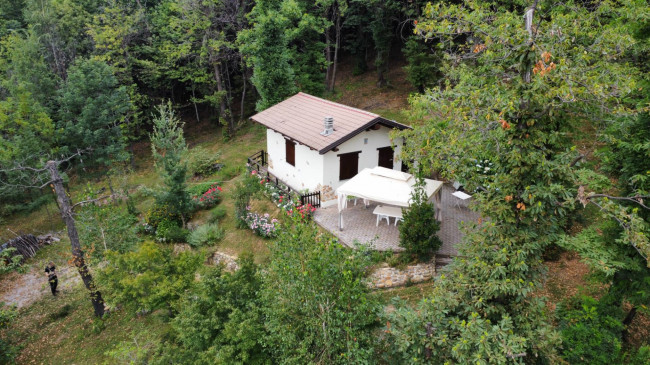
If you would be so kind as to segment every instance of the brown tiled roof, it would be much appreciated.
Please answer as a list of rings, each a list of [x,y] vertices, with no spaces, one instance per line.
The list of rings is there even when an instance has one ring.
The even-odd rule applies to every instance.
[[[406,125],[385,119],[376,114],[323,99],[301,92],[251,117],[251,119],[287,137],[316,150],[322,155],[364,130],[376,124],[381,124],[391,128],[404,129],[411,128]],[[323,136],[319,134],[324,130],[323,119],[329,116],[334,118],[334,132],[328,136]]]

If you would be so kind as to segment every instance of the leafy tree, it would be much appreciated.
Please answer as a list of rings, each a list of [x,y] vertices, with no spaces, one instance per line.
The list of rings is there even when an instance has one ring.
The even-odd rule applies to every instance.
[[[196,271],[203,261],[202,256],[188,251],[174,254],[171,248],[163,248],[151,242],[144,242],[136,251],[121,253],[109,250],[105,252],[106,265],[98,271],[97,282],[108,291],[110,302],[123,304],[135,310],[148,312],[158,309],[168,309],[172,314],[174,304],[183,297],[194,281]]]
[[[150,136],[152,150],[155,161],[155,165],[164,179],[166,190],[158,194],[156,198],[156,205],[165,206],[175,215],[179,216],[184,227],[194,207],[186,185],[186,164],[182,162],[182,157],[188,148],[183,135],[183,124],[174,113],[170,102],[157,107],[157,114],[153,119],[154,130]]]
[[[410,37],[406,43],[403,52],[407,60],[408,64],[405,68],[408,80],[413,86],[417,88],[419,93],[423,93],[426,87],[431,87],[435,85],[440,76],[439,70],[441,61],[434,52],[416,37]]]
[[[539,287],[543,272],[541,256],[545,248],[561,236],[576,198],[579,177],[575,173],[576,154],[566,134],[586,119],[601,123],[613,111],[626,113],[619,103],[634,87],[633,72],[618,58],[632,45],[630,26],[624,19],[635,17],[641,4],[633,2],[588,6],[582,3],[536,1],[527,9],[511,4],[507,7],[468,0],[462,4],[428,4],[416,29],[418,34],[438,40],[452,62],[444,69],[448,79],[446,88],[435,88],[413,101],[414,117],[422,119],[422,125],[408,134],[407,155],[448,178],[467,175],[469,187],[491,186],[473,195],[484,220],[466,225],[466,235],[459,249],[459,255],[435,284],[430,297],[423,301],[415,314],[410,308],[400,308],[390,318],[390,346],[396,359],[413,363],[422,362],[534,362],[538,358],[554,361],[557,338],[543,311],[543,302],[531,294]],[[471,162],[479,156],[489,156],[496,172],[488,177],[473,175]],[[527,21],[521,22],[525,12]]]
[[[279,238],[271,247],[271,261],[264,279],[263,300],[268,336],[265,343],[279,363],[303,364],[308,363],[369,363],[374,355],[374,329],[378,324],[379,305],[370,295],[365,281],[366,269],[370,259],[363,250],[348,250],[334,240],[320,233],[313,222],[304,222],[296,216],[281,230]]]
[[[425,181],[419,178],[416,184],[409,209],[404,209],[403,221],[399,228],[400,236],[400,247],[404,248],[407,255],[416,256],[421,259],[425,259],[438,250],[443,243],[436,234],[440,230],[440,225],[435,216],[435,209],[432,203],[427,200],[425,185]]]
[[[119,85],[110,66],[103,62],[95,60],[78,59],[70,68],[67,79],[58,92],[58,116],[57,129],[58,141],[62,153],[69,153],[86,149],[91,150],[90,163],[97,163],[107,166],[114,161],[121,161],[126,160],[125,145],[120,126],[124,121],[125,116],[130,108],[130,102],[125,88]]]
[[[256,105],[256,110],[261,111],[283,100],[298,91],[295,82],[296,75],[290,64],[290,58],[287,51],[289,40],[285,31],[289,23],[287,18],[272,1],[258,1],[250,14],[251,21],[256,24],[253,28],[242,31],[238,35],[238,41],[240,49],[247,59],[247,63],[253,68],[253,75],[251,81],[258,91],[260,98]]]
[[[180,311],[172,323],[176,336],[184,352],[197,364],[211,364],[215,363],[232,364],[265,364],[272,363],[262,341],[265,335],[264,324],[259,293],[262,286],[262,282],[258,267],[254,264],[252,255],[244,255],[238,261],[240,269],[233,273],[227,273],[219,266],[209,269],[186,298],[180,305]]]
[[[559,321],[558,326],[562,336],[562,347],[561,352],[562,356],[568,363],[611,364],[621,362],[621,340],[620,335],[623,325],[619,318],[621,313],[614,313],[596,300],[590,297],[574,298],[558,306],[557,311]]]

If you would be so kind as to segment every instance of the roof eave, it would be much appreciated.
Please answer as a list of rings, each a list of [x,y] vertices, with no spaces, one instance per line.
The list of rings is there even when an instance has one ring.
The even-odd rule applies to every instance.
[[[328,152],[357,135],[366,129],[371,127],[376,124],[381,124],[393,128],[401,130],[408,129],[412,129],[410,126],[396,122],[396,121],[386,119],[381,117],[377,117],[350,133],[331,143],[331,144],[320,150],[317,152],[322,155]]]

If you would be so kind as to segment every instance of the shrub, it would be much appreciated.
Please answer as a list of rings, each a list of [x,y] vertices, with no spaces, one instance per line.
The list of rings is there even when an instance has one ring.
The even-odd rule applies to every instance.
[[[314,207],[310,204],[305,204],[307,205],[301,205],[297,206],[293,209],[287,211],[288,214],[293,216],[300,220],[305,221],[311,220],[311,219],[316,208]]]
[[[200,146],[197,146],[188,151],[186,157],[188,172],[194,176],[207,176],[221,169],[223,165],[220,161],[220,153],[215,153],[210,151],[204,147]]]
[[[201,209],[205,209],[210,208],[214,206],[219,203],[220,197],[220,193],[222,192],[222,188],[215,183],[211,185],[207,190],[198,195],[193,196],[193,200],[197,207]]]
[[[221,221],[227,214],[227,211],[225,207],[221,206],[217,206],[210,211],[210,214],[208,220],[209,223],[217,223]]]
[[[425,259],[429,257],[439,249],[442,243],[436,234],[440,228],[439,222],[435,219],[435,210],[433,204],[428,202],[424,186],[425,183],[423,179],[419,178],[414,190],[411,204],[408,210],[404,210],[403,217],[403,221],[399,228],[400,236],[400,247],[404,248],[407,255],[416,256],[421,259]]]
[[[278,220],[274,218],[270,218],[270,214],[266,213],[262,215],[252,212],[248,212],[245,219],[246,223],[250,229],[254,231],[258,235],[265,238],[271,238],[276,237],[277,233],[278,225]]]
[[[562,337],[562,346],[561,355],[568,363],[575,364],[579,363],[592,364],[609,364],[619,363],[621,347],[621,334],[624,327],[620,319],[616,318],[614,314],[610,314],[615,308],[606,308],[595,299],[587,296],[572,298],[558,305],[557,312],[560,332]]]
[[[249,226],[246,221],[247,213],[247,208],[250,202],[251,197],[258,193],[261,189],[261,185],[257,177],[251,174],[245,176],[243,180],[236,183],[235,188],[233,191],[232,196],[234,201],[235,217],[238,228],[245,228]]]
[[[146,223],[156,229],[161,222],[164,221],[176,222],[180,225],[182,222],[181,216],[170,209],[168,205],[164,204],[160,204],[156,203],[149,210],[146,215]]]
[[[184,251],[175,255],[171,248],[163,247],[152,242],[146,241],[135,251],[120,253],[109,250],[106,254],[106,265],[97,272],[97,282],[105,289],[107,300],[114,303],[120,303],[136,311],[150,312],[154,310],[166,308],[172,312],[175,302],[184,295],[187,289],[194,283],[196,270],[202,265],[203,257],[190,251]]]
[[[1,251],[0,252],[0,274],[4,274],[13,271],[23,271],[24,268],[21,266],[23,258],[23,256],[19,254],[16,248],[12,247],[8,247]]]
[[[14,344],[15,331],[8,329],[11,323],[14,321],[18,314],[15,307],[9,307],[0,301],[0,364],[13,364],[17,355],[18,355],[20,348]]]
[[[189,234],[187,241],[191,246],[196,247],[212,244],[216,243],[222,239],[224,235],[224,231],[218,227],[216,223],[213,223],[200,226]]]
[[[168,220],[164,220],[157,226],[155,237],[157,242],[166,243],[177,243],[186,242],[189,231],[180,227],[176,222]]]

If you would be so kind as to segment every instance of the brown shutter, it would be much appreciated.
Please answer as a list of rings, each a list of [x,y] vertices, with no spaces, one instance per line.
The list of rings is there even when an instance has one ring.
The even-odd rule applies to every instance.
[[[358,160],[360,151],[355,152],[343,154],[338,155],[340,159],[339,178],[340,180],[344,180],[349,179],[355,176],[358,172]]]
[[[295,166],[295,142],[285,139],[286,153],[286,162],[291,165]]]

